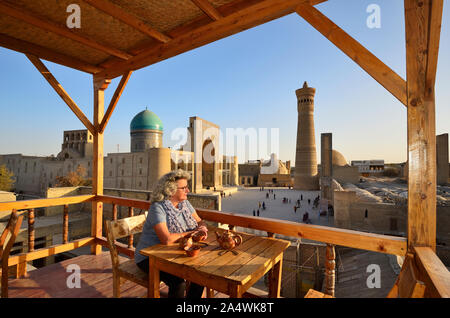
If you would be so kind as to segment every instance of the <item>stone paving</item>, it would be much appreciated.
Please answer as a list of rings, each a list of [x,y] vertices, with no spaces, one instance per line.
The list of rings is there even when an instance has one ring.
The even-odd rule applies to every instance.
[[[333,226],[333,217],[319,216],[319,208],[313,208],[313,200],[319,195],[320,191],[302,191],[285,188],[268,188],[266,186],[262,192],[259,187],[253,187],[251,188],[239,188],[237,192],[231,194],[222,199],[222,211],[243,214],[253,216],[253,210],[258,211],[259,202],[266,205],[266,209],[259,208],[260,213],[259,217],[271,218],[296,222],[302,222],[303,213],[308,212],[312,224],[318,225]],[[294,206],[299,198],[300,199],[302,194],[304,199],[300,201],[300,208],[294,214]],[[290,203],[283,203],[283,198],[291,199]],[[274,192],[269,194],[269,198],[266,198],[269,189]],[[307,203],[310,198],[310,204]]]

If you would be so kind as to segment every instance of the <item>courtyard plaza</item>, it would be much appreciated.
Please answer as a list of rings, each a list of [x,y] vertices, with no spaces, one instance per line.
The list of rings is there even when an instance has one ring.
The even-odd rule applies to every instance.
[[[253,210],[257,211],[259,208],[259,217],[276,219],[302,223],[303,214],[308,211],[311,224],[327,226],[334,226],[333,216],[320,216],[319,211],[319,205],[316,207],[313,206],[314,199],[320,195],[320,191],[305,191],[290,189],[287,187],[265,187],[262,192],[260,187],[239,187],[236,192],[231,193],[231,197],[228,192],[222,199],[222,211],[253,216]],[[300,206],[295,213],[293,208],[303,195],[303,200],[300,201]],[[257,234],[259,231],[248,229],[245,230]],[[290,203],[284,203],[283,198],[290,199]],[[262,207],[263,201],[265,204],[265,211]],[[261,235],[267,235],[266,233],[261,232]],[[269,194],[268,198],[265,197],[268,192]],[[240,227],[236,230],[243,230]],[[261,208],[258,207],[261,202]],[[309,198],[310,204],[307,203]]]

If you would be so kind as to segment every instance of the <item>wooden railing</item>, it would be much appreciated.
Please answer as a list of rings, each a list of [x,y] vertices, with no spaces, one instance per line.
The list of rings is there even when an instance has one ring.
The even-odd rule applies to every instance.
[[[26,263],[31,261],[65,252],[84,246],[89,245],[95,242],[94,238],[90,237],[80,239],[69,242],[68,237],[69,204],[76,204],[89,202],[94,199],[95,195],[83,195],[79,196],[75,196],[45,199],[41,199],[18,201],[0,203],[0,211],[12,210],[16,210],[27,215],[27,234],[28,251],[10,256],[8,262],[9,266],[16,266],[16,276],[21,278],[26,272]],[[35,249],[35,209],[49,207],[60,206],[64,206],[62,225],[63,229],[63,240],[62,244],[58,244],[38,249]]]
[[[89,202],[100,202],[112,204],[113,208],[112,218],[117,220],[117,210],[118,206],[128,207],[128,215],[132,216],[135,209],[148,210],[150,206],[149,201],[108,196],[83,195],[79,196],[0,203],[0,211],[11,210],[27,210],[28,216],[28,245],[30,249],[27,253],[23,253],[11,256],[8,263],[12,265],[25,264],[30,261],[68,251],[84,246],[94,244],[98,244],[108,247],[106,237],[88,237],[72,241],[68,240],[68,222],[69,212],[68,205]],[[404,256],[407,250],[407,238],[368,233],[350,230],[278,220],[260,217],[255,217],[226,212],[203,209],[197,209],[199,216],[206,220],[229,225],[230,229],[236,226],[264,231],[270,236],[277,234],[323,242],[327,244],[326,269],[327,293],[334,294],[335,252],[333,246],[337,245],[383,253]],[[34,250],[34,208],[64,205],[63,222],[63,243],[40,249]],[[417,256],[417,265],[421,272],[421,279],[429,286],[428,297],[450,297],[450,274],[444,265],[430,248],[424,247],[416,247],[414,251]],[[116,243],[119,252],[132,257],[134,253],[132,237],[128,244]]]

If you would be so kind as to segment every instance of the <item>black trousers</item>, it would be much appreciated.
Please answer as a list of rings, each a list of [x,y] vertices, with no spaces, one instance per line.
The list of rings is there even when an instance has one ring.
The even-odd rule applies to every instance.
[[[171,298],[184,298],[185,288],[186,290],[186,284],[185,280],[176,276],[167,273],[160,270],[160,280],[164,282],[169,288],[169,292],[168,297]],[[204,287],[194,283],[191,283],[185,298],[190,299],[194,299],[201,298],[203,291]],[[137,263],[137,266],[142,270],[147,273],[149,272],[149,263],[148,259]]]

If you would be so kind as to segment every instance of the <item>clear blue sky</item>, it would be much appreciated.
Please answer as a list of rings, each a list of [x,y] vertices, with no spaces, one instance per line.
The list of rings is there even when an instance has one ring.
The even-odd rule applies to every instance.
[[[348,161],[360,159],[383,159],[387,162],[401,162],[407,159],[406,108],[358,66],[298,15],[293,14],[134,72],[110,121],[105,133],[105,153],[117,152],[117,143],[121,152],[130,152],[129,123],[135,115],[147,107],[160,117],[164,125],[164,147],[173,146],[176,142],[170,140],[171,131],[178,127],[187,127],[189,116],[198,116],[218,124],[225,133],[225,128],[280,128],[280,159],[295,162],[295,151],[297,124],[297,110],[295,90],[301,87],[305,80],[316,89],[315,106],[315,129],[318,160],[320,161],[320,133],[333,133],[333,148],[341,152]],[[27,155],[56,155],[60,150],[64,130],[81,129],[85,128],[23,54],[0,48],[0,111],[0,154],[20,153]],[[402,0],[344,0],[331,0],[316,7],[361,43],[402,77],[406,79],[405,58],[404,13]],[[450,5],[445,1],[436,89],[436,134],[449,133],[450,127]],[[45,63],[90,120],[93,116],[93,98],[91,76],[45,61]],[[381,29],[368,29],[366,22],[368,15],[366,8],[371,4],[377,4],[381,9]],[[106,108],[119,80],[115,79],[106,92]]]

